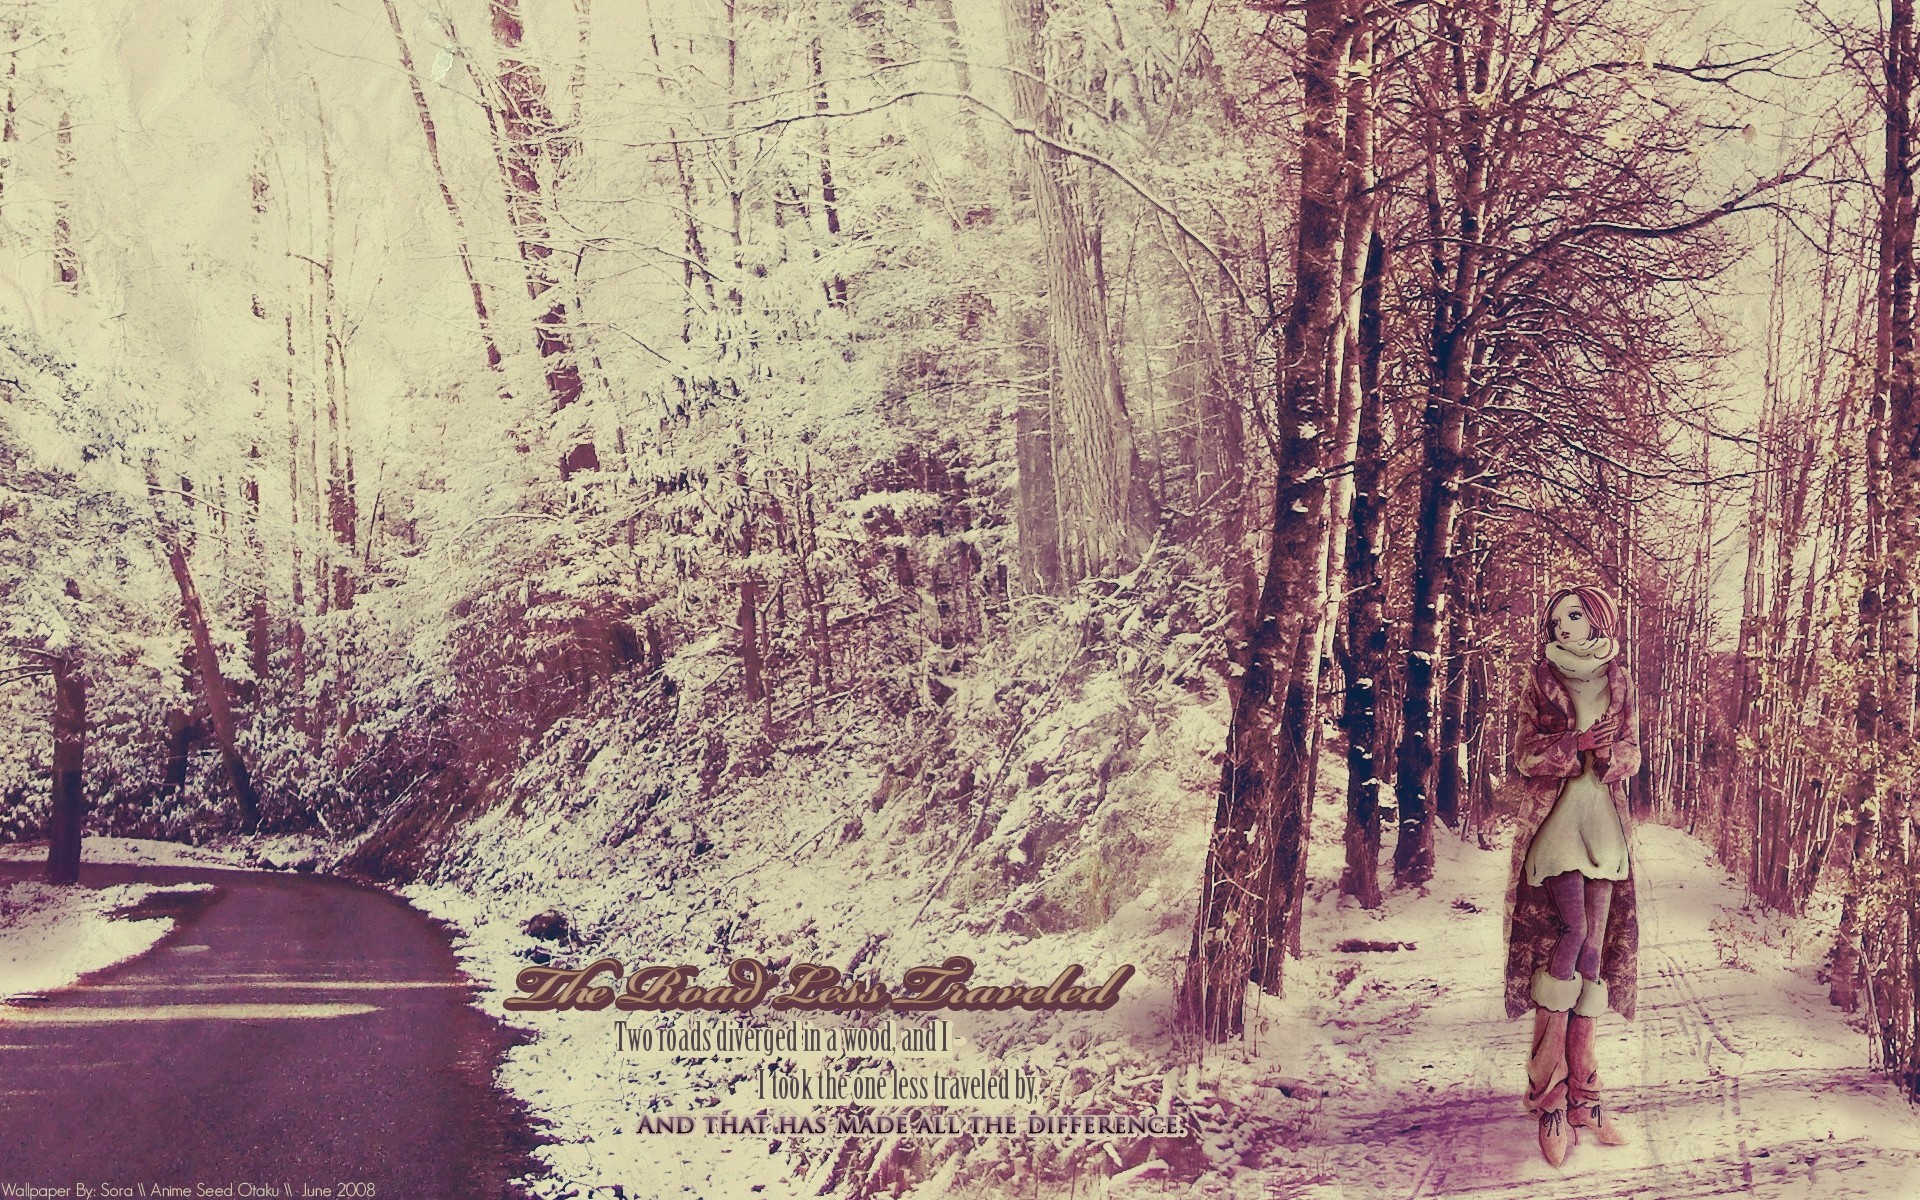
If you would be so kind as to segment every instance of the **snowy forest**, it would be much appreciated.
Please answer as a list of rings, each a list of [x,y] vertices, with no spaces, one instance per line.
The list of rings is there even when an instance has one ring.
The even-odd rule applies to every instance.
[[[1868,1065],[1920,1102],[1920,758],[1920,348],[1916,344],[1920,51],[1912,2],[1679,6],[1624,0],[355,0],[147,5],[124,0],[5,0],[0,29],[0,841],[31,843],[54,883],[81,875],[83,834],[213,844],[296,835],[342,875],[468,897],[481,923],[555,909],[567,944],[712,963],[782,945],[852,969],[892,958],[910,925],[948,943],[1092,937],[1132,912],[1180,951],[1156,969],[1192,1054],[1221,1053],[1323,948],[1301,938],[1310,854],[1336,840],[1338,905],[1365,913],[1448,883],[1451,849],[1509,841],[1515,710],[1555,588],[1589,584],[1615,596],[1642,715],[1634,813],[1704,842],[1755,907],[1797,921],[1821,895],[1840,907],[1820,970]],[[827,1150],[813,1181],[863,1194],[935,1172],[937,1160],[871,1143]]]

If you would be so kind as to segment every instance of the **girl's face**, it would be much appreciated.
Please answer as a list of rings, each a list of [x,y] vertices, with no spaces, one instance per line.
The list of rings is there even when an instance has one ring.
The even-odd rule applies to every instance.
[[[1551,614],[1551,625],[1557,643],[1563,645],[1581,643],[1590,639],[1593,634],[1591,620],[1577,595],[1568,595],[1560,600]]]

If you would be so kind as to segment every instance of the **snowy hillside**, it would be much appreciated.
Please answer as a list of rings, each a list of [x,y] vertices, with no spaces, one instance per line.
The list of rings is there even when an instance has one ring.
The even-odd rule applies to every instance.
[[[785,763],[715,808],[717,823],[692,831],[665,801],[619,849],[610,833],[631,818],[613,783],[646,748],[601,750],[577,788],[552,786],[474,824],[442,882],[411,889],[416,901],[471,931],[462,951],[493,1012],[539,944],[521,929],[526,918],[562,902],[585,955],[718,966],[740,954],[880,965],[880,974],[957,949],[977,956],[982,978],[1047,978],[1060,961],[1135,962],[1142,975],[1119,1010],[1067,1020],[960,1018],[974,1050],[1057,1079],[1061,1106],[1095,1110],[1170,1107],[1190,1115],[1199,1136],[1189,1141],[1034,1139],[1031,1147],[953,1138],[865,1147],[851,1178],[838,1139],[641,1134],[642,1117],[714,1104],[715,1111],[764,1112],[738,1062],[699,1058],[639,1061],[613,1052],[605,1013],[538,1014],[517,1019],[533,1036],[512,1052],[501,1077],[552,1129],[542,1196],[812,1196],[831,1175],[837,1187],[901,1184],[918,1197],[992,1193],[1009,1151],[1035,1155],[1023,1186],[1056,1195],[1185,1191],[1224,1196],[1342,1197],[1907,1196],[1920,1186],[1920,1116],[1861,1061],[1862,1036],[1829,1006],[1814,973],[1832,934],[1818,919],[1794,925],[1751,909],[1695,840],[1651,824],[1637,833],[1644,973],[1637,1022],[1609,1014],[1600,1029],[1607,1102],[1633,1142],[1614,1149],[1583,1142],[1560,1171],[1542,1163],[1520,1099],[1528,1026],[1501,1013],[1502,895],[1509,854],[1441,836],[1436,883],[1368,914],[1336,894],[1344,771],[1329,758],[1315,825],[1302,960],[1290,963],[1286,997],[1261,999],[1247,1038],[1195,1056],[1173,1036],[1172,992],[1190,932],[1189,894],[1212,801],[1200,764],[1216,738],[1219,710],[1197,705],[1144,740],[1111,785],[1149,816],[1128,828],[1131,861],[1103,868],[1125,876],[1109,912],[1078,912],[1048,928],[1019,917],[1047,887],[1015,888],[992,910],[925,901],[954,857],[945,843],[870,807],[874,776],[818,777]],[[1033,746],[1053,745],[1086,713],[1069,690],[1058,711],[1034,723]],[[1099,835],[1082,827],[1067,837],[1068,879],[1083,879]],[[1011,848],[988,834],[955,874],[962,880]],[[1340,952],[1350,939],[1402,949]],[[733,847],[695,855],[694,841]]]

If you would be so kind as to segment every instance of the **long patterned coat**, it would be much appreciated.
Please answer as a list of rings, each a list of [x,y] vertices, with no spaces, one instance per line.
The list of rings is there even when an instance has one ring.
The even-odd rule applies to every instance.
[[[1551,810],[1565,779],[1580,775],[1585,767],[1576,743],[1571,695],[1546,660],[1537,661],[1521,697],[1512,762],[1517,775],[1502,791],[1518,823],[1505,906],[1508,949],[1505,989],[1507,1015],[1518,1018],[1532,1009],[1531,980],[1535,969],[1547,963],[1562,926],[1546,889],[1527,884],[1523,862],[1534,835]],[[1626,783],[1641,766],[1638,699],[1624,658],[1617,658],[1608,671],[1610,712],[1620,715],[1615,741],[1608,750],[1594,752],[1604,760],[1602,774],[1623,829],[1630,841],[1633,828]],[[1609,1006],[1631,1020],[1636,1004],[1638,935],[1634,877],[1629,878],[1616,882],[1603,947],[1602,977],[1609,986]]]

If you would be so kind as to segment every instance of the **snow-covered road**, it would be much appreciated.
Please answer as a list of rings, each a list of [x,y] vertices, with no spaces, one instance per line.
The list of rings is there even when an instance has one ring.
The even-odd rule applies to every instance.
[[[1599,1026],[1602,1075],[1610,1108],[1633,1142],[1617,1148],[1582,1140],[1560,1169],[1543,1162],[1520,1098],[1530,1022],[1505,1020],[1499,995],[1501,896],[1508,854],[1472,849],[1444,836],[1439,877],[1428,897],[1393,896],[1380,920],[1321,895],[1310,910],[1305,938],[1320,953],[1347,936],[1413,940],[1417,949],[1390,953],[1334,954],[1327,965],[1294,977],[1304,995],[1282,1003],[1268,1032],[1268,1052],[1325,1095],[1303,1132],[1271,1160],[1267,1195],[1315,1200],[1432,1197],[1525,1200],[1738,1196],[1894,1200],[1920,1196],[1920,1114],[1865,1065],[1867,1039],[1830,1006],[1812,974],[1827,941],[1777,919],[1741,911],[1742,897],[1697,842],[1674,830],[1646,825],[1636,836],[1642,944],[1638,1019],[1630,1023],[1610,1013]]]

